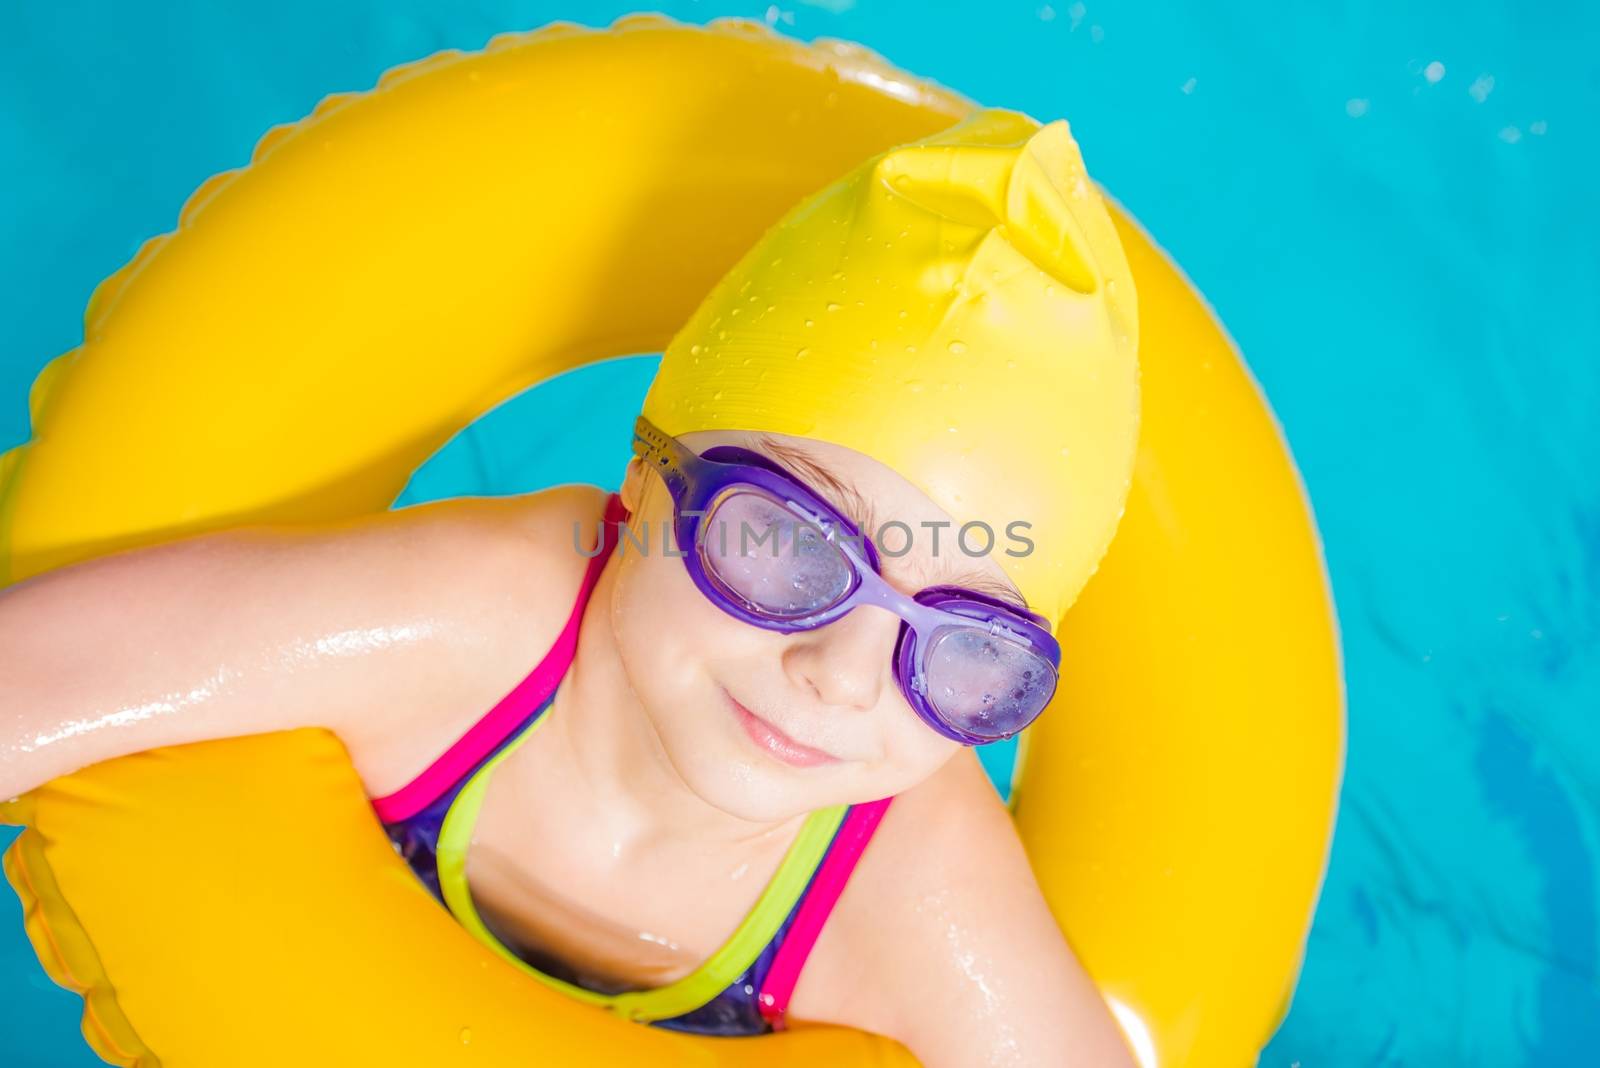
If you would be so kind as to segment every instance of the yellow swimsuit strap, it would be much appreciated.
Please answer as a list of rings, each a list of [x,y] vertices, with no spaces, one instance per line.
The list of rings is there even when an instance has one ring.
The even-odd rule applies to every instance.
[[[436,852],[438,879],[448,908],[471,933],[519,970],[581,1001],[608,1008],[626,1018],[644,1023],[680,1016],[707,1004],[750,968],[799,899],[846,814],[847,805],[815,810],[807,819],[770,882],[728,941],[690,974],[673,983],[655,989],[611,995],[597,993],[537,970],[517,955],[490,932],[475,908],[465,874],[466,854],[493,770],[531,737],[546,717],[538,717],[519,737],[476,772],[459,793],[443,822]]]

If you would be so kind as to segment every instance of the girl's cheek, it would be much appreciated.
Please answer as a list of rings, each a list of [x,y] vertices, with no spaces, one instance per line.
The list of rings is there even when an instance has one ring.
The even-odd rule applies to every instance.
[[[629,668],[635,687],[660,679],[656,672],[658,661],[672,652],[666,646],[672,642],[675,628],[665,625],[672,610],[662,604],[664,594],[659,576],[652,574],[655,561],[635,556],[621,559],[612,604],[612,622],[619,655]]]
[[[961,744],[937,734],[919,719],[916,724],[920,731],[921,746],[928,775],[938,770],[949,760],[965,748]]]
[[[889,721],[884,730],[884,759],[881,773],[875,777],[882,778],[886,793],[899,792],[921,783],[940,769],[962,747],[937,734],[923,723],[908,706],[898,705],[890,710]]]
[[[619,653],[636,692],[660,715],[689,701],[696,706],[713,658],[719,653],[718,628],[732,621],[707,602],[690,579],[680,559],[663,555],[657,542],[642,556],[629,546],[630,555],[621,561],[613,601],[613,628]]]

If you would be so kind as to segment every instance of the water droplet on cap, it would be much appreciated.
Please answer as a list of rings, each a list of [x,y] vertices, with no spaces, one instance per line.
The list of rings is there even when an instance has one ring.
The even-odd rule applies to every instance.
[[[949,343],[948,348],[949,352],[954,355],[959,355],[963,354],[967,351],[967,347],[963,342],[956,340]]]

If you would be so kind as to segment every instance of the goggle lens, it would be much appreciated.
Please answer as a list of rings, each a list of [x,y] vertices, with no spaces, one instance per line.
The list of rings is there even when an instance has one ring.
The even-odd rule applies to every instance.
[[[732,487],[715,498],[703,519],[698,549],[706,572],[723,591],[756,611],[778,620],[802,619],[830,608],[849,594],[854,580],[854,569],[845,554],[816,528],[771,496],[751,487]]]
[[[941,717],[957,729],[989,740],[1012,736],[1040,714],[1054,693],[1057,680],[1054,665],[1027,645],[990,632],[986,627],[943,628],[936,636],[926,655],[924,673],[927,700]]]

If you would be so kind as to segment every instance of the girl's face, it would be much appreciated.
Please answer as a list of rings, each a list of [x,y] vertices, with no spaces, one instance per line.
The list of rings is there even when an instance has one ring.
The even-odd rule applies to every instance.
[[[616,551],[612,623],[622,667],[673,767],[696,796],[733,815],[753,821],[778,820],[830,805],[871,801],[901,792],[926,779],[960,748],[919,720],[901,693],[890,661],[902,621],[887,611],[866,605],[819,629],[789,634],[764,630],[728,616],[695,587],[672,536],[672,499],[661,477],[634,460],[621,491],[635,539],[649,538],[644,553],[625,534]],[[952,518],[891,469],[859,453],[815,439],[721,431],[684,434],[680,440],[697,453],[719,444],[736,445],[771,456],[873,537],[857,505],[869,501],[875,524],[898,520],[912,531],[909,551],[893,558],[879,554],[882,575],[907,595],[935,584],[956,584],[1016,599],[1015,588],[994,558],[968,555],[957,546]],[[831,485],[814,464],[860,496]],[[896,552],[906,537],[898,526],[890,539]]]

